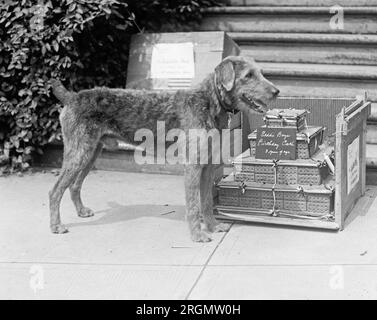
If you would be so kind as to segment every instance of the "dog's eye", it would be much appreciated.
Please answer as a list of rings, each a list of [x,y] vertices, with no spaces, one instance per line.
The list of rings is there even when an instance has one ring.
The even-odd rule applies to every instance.
[[[253,76],[253,72],[251,71],[247,73],[245,77],[246,78],[252,78]]]

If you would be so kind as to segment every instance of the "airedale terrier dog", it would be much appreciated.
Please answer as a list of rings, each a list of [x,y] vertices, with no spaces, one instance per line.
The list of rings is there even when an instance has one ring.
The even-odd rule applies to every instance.
[[[116,137],[132,143],[137,129],[148,128],[155,130],[157,121],[165,121],[167,128],[180,128],[186,132],[193,128],[209,130],[214,129],[221,130],[228,127],[228,112],[253,110],[263,114],[267,109],[267,104],[279,95],[279,90],[263,76],[261,70],[255,62],[238,56],[231,56],[224,59],[204,80],[197,88],[190,90],[183,90],[175,92],[162,92],[128,89],[95,88],[81,91],[77,93],[66,90],[59,80],[52,81],[54,95],[64,104],[60,117],[64,146],[64,160],[59,177],[49,194],[50,202],[50,224],[52,233],[64,233],[68,231],[61,222],[59,209],[62,196],[66,189],[70,188],[71,198],[80,217],[89,217],[93,215],[93,211],[83,205],[80,193],[82,184],[104,144],[111,138]],[[213,215],[213,204],[212,189],[214,178],[214,164],[185,164],[185,174],[186,216],[193,241],[206,242],[212,240],[207,232],[216,232],[227,231],[228,225],[217,221]]]

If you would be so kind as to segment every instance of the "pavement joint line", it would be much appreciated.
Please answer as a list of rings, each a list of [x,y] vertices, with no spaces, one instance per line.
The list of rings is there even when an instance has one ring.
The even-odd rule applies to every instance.
[[[228,265],[221,264],[217,264],[207,265],[207,267],[238,267],[327,267],[336,265],[343,266],[377,266],[377,264],[375,263],[322,263],[324,264],[318,263],[320,264],[226,264]]]
[[[0,261],[0,265],[3,264],[33,264],[56,265],[62,265],[95,266],[140,266],[163,267],[201,267],[204,265],[202,264],[153,264],[131,263],[91,263],[69,262],[59,262],[37,261]]]
[[[144,264],[136,263],[132,264],[112,263],[86,263],[64,262],[57,262],[35,261],[0,261],[0,265],[14,264],[32,264],[55,265],[61,265],[96,266],[125,266],[166,267],[225,267],[311,267],[309,266],[318,267],[323,267],[336,265],[347,266],[377,266],[377,263],[324,263],[310,264],[312,263],[304,264],[245,264],[213,264],[209,265],[197,264]]]
[[[234,224],[234,222],[231,222],[231,225],[228,231],[224,233],[220,240],[212,252],[209,256],[202,268],[197,278],[187,294],[184,300],[188,300],[193,290],[196,286],[201,278],[209,262],[216,251],[225,238],[228,233],[229,233],[231,229]]]

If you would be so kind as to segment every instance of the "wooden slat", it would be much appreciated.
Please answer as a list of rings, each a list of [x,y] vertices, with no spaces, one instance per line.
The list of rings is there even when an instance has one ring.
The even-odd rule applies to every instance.
[[[268,215],[267,213],[255,212],[250,211],[250,209],[245,209],[238,207],[234,207],[216,206],[218,213],[215,217],[226,220],[251,222],[260,223],[273,224],[295,226],[326,229],[337,230],[340,228],[339,224],[335,222],[322,220],[296,219],[284,217],[273,217]]]
[[[354,111],[362,106],[363,106],[364,102],[361,100],[355,100],[352,104],[345,108],[345,115],[350,116]]]
[[[360,171],[361,178],[360,176],[361,184],[361,195],[365,195],[366,185],[366,147],[367,149],[366,141],[367,123],[366,118],[367,120],[369,113],[370,115],[370,102],[369,105],[369,110],[367,110],[367,115],[365,115],[365,119],[362,122],[362,128],[361,141],[360,152],[361,156],[360,160],[361,172]]]
[[[337,114],[336,119],[336,126],[335,155],[336,153],[335,162],[335,175],[336,179],[335,194],[335,201],[334,205],[335,213],[335,221],[339,224],[341,228],[343,227],[342,210],[342,191],[341,186],[346,183],[344,174],[342,176],[342,170],[343,164],[345,160],[341,155],[344,147],[344,143],[342,137],[344,118],[344,108]]]

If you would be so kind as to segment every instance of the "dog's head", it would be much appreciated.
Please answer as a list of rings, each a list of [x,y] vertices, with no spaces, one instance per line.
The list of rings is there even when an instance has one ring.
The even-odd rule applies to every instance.
[[[268,103],[276,98],[280,92],[277,87],[265,78],[257,64],[252,59],[248,60],[239,56],[229,56],[222,61],[215,69],[215,85],[219,93],[223,103],[231,109],[244,111],[253,110],[259,113],[266,113]]]

